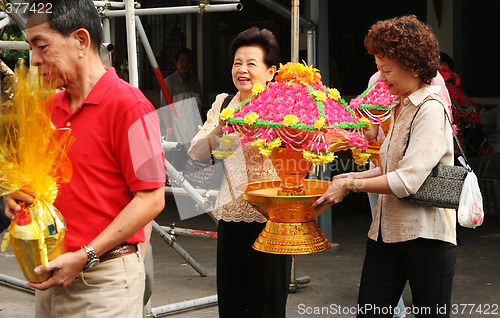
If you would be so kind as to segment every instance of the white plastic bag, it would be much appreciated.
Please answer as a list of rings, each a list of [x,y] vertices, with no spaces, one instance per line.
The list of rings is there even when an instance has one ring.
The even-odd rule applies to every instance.
[[[460,200],[458,211],[458,221],[461,226],[470,228],[474,228],[481,225],[483,223],[484,217],[483,202],[477,178],[474,172],[470,171],[467,175],[465,179],[461,195]]]

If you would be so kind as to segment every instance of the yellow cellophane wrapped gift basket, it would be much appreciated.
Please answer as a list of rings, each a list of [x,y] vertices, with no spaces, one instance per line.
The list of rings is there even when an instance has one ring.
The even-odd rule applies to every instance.
[[[69,129],[56,129],[52,124],[51,119],[55,90],[55,83],[45,81],[41,73],[36,67],[25,68],[24,61],[20,60],[13,75],[7,78],[2,85],[0,135],[0,195],[5,195],[20,190],[29,189],[36,194],[33,204],[27,206],[21,203],[21,210],[17,212],[8,230],[4,235],[1,247],[2,251],[7,251],[10,242],[17,260],[26,279],[33,282],[40,282],[49,278],[51,274],[47,273],[39,275],[33,272],[34,268],[40,265],[48,266],[48,262],[66,251],[66,243],[65,239],[66,227],[63,217],[53,204],[57,196],[58,184],[68,182],[72,175],[72,168],[67,153],[73,142]]]

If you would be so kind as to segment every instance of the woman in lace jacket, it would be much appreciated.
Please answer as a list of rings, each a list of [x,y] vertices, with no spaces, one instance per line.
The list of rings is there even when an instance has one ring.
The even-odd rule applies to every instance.
[[[413,298],[413,305],[422,314],[415,317],[449,317],[452,286],[456,263],[456,217],[455,210],[412,205],[398,199],[415,193],[437,163],[453,165],[453,147],[452,126],[444,114],[449,112],[438,95],[440,87],[429,85],[440,67],[438,42],[429,27],[411,15],[378,22],[372,26],[365,39],[365,46],[370,54],[374,55],[376,64],[380,72],[380,78],[387,86],[390,93],[396,95],[391,112],[392,121],[386,138],[380,149],[380,167],[366,171],[334,178],[325,194],[313,205],[317,207],[340,202],[350,191],[362,191],[380,194],[369,233],[358,299],[358,308],[371,308],[371,310],[360,311],[358,317],[391,317],[407,281],[409,281]],[[381,310],[388,315],[381,315]]]
[[[219,317],[250,317],[255,318],[264,317],[275,318],[284,317],[289,285],[291,260],[291,256],[264,253],[254,250],[252,245],[265,225],[266,218],[247,202],[242,197],[236,188],[240,185],[248,182],[278,178],[270,159],[261,155],[257,148],[244,144],[235,152],[234,156],[224,159],[225,175],[216,201],[215,216],[218,222],[217,267],[217,285]],[[255,83],[265,84],[273,79],[280,57],[279,47],[273,33],[265,29],[260,30],[255,27],[242,32],[234,38],[230,46],[230,53],[233,61],[232,72],[233,82],[238,91],[227,106],[233,109],[243,101],[252,96],[252,88]],[[219,119],[221,107],[228,94],[223,93],[218,95],[207,115],[207,120],[198,134],[194,137],[189,154],[196,159],[201,160],[208,159],[210,154],[207,138],[211,143],[213,149],[217,148],[217,141],[222,135],[224,126]]]

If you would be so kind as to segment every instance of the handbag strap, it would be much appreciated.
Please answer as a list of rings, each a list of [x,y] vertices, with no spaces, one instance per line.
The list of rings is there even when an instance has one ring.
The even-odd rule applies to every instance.
[[[411,132],[411,128],[415,119],[417,114],[421,108],[422,105],[426,102],[431,100],[435,100],[439,102],[443,107],[445,116],[451,127],[454,138],[459,149],[468,167],[470,165],[469,164],[462,148],[459,141],[454,129],[450,118],[443,103],[440,99],[433,98],[429,98],[425,100],[419,105],[419,107],[415,113],[410,124],[410,128],[409,130],[407,142],[405,148],[403,152],[403,156],[405,155],[410,139]]]
[[[234,97],[234,95],[230,95],[228,94],[224,100],[221,106],[220,112],[226,108],[227,108],[231,101]]]

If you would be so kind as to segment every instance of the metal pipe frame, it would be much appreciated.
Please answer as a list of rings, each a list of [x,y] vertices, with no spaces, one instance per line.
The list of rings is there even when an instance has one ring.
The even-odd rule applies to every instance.
[[[254,0],[257,2],[270,9],[288,19],[292,19],[292,13],[289,8],[283,5],[272,0]],[[312,30],[316,28],[316,24],[312,21],[308,19],[301,17],[299,17],[299,21],[300,25],[301,26],[308,30]],[[298,16],[298,11],[297,14]]]
[[[12,20],[11,20],[9,16],[5,16],[7,17],[0,17],[1,18],[3,19],[0,22],[0,29],[1,29],[10,24]]]
[[[92,1],[94,2],[94,6],[99,7],[107,7],[115,9],[123,9],[125,8],[125,4],[124,2],[108,1]],[[139,8],[142,6],[138,3],[135,3],[135,8]]]
[[[139,9],[135,10],[135,15],[153,15],[174,14],[197,13],[214,12],[237,11],[241,11],[243,6],[240,2],[235,4],[228,4],[212,5],[208,4],[203,6],[190,6],[168,7],[155,8]],[[127,15],[126,10],[114,10],[101,13],[106,17],[121,17]]]
[[[152,308],[152,312],[153,317],[158,317],[169,314],[175,312],[188,309],[193,309],[197,307],[204,307],[211,306],[217,304],[218,300],[217,295],[212,295],[214,296],[209,296],[182,302]]]
[[[134,0],[125,0],[125,13],[127,41],[128,61],[129,83],[133,86],[137,88],[139,87],[138,74],[137,48],[136,26],[134,2]]]
[[[162,228],[171,234],[176,236],[180,235],[205,238],[217,239],[217,232],[200,230],[189,229],[176,227],[173,224],[169,226],[161,226]]]
[[[8,276],[6,275],[0,274],[0,283],[5,285],[8,286],[16,288],[29,293],[34,294],[35,292],[34,288],[31,287],[27,285],[27,281]]]
[[[176,110],[169,92],[163,79],[160,69],[149,41],[141,21],[140,17],[136,16],[136,25],[138,34],[142,44],[146,52],[148,58],[153,69],[155,76],[167,103],[169,106],[171,111],[174,116],[178,116]]]
[[[299,54],[299,8],[300,0],[292,0],[292,7],[291,30],[291,61],[292,63],[296,63],[298,62]]]
[[[183,258],[203,277],[207,276],[206,270],[191,257],[175,240],[175,236],[169,233],[162,227],[157,223],[153,220],[153,231],[157,232],[167,243],[171,247]]]
[[[5,49],[24,50],[29,50],[29,45],[27,42],[21,41],[0,41],[0,49]]]
[[[316,34],[316,30],[308,30],[307,33],[307,63],[310,65],[316,65],[316,49],[317,51],[316,45],[316,41],[317,37]]]
[[[186,191],[188,195],[190,195],[200,208],[211,214],[214,210],[214,208],[210,202],[209,202],[207,197],[205,197],[200,193],[188,182],[184,178],[181,173],[176,170],[166,159],[164,162],[167,172],[174,184],[175,184],[181,187]]]
[[[13,75],[14,73],[6,63],[1,60],[0,61],[0,71],[5,77],[9,77]]]

